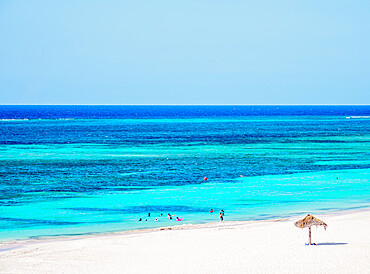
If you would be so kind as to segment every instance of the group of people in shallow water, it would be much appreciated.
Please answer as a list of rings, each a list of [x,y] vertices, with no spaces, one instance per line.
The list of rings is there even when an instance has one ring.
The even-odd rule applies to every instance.
[[[172,220],[175,215],[170,215],[172,214],[168,213],[167,218],[168,220]],[[176,217],[176,220],[174,221],[181,221],[184,219],[182,218]],[[151,213],[148,213],[148,217],[151,217]],[[139,218],[139,221],[143,221],[143,218]],[[162,217],[163,216],[162,212],[159,217]],[[154,221],[158,221],[158,217],[157,219],[156,217]],[[148,221],[147,217],[145,220],[146,221]]]
[[[225,210],[221,209],[219,217],[220,221],[223,221],[224,217],[224,211]],[[167,215],[167,220],[172,220],[175,215],[171,215],[169,212]],[[181,221],[184,219],[182,218],[176,217],[175,221]],[[212,208],[210,211],[210,213],[213,213],[214,212]],[[148,213],[148,217],[151,217],[151,213]],[[162,217],[163,216],[162,212],[159,217]],[[141,219],[140,217],[139,221],[143,221],[142,217]],[[155,221],[158,221],[158,218],[155,218]],[[147,217],[145,220],[146,221],[148,221]]]

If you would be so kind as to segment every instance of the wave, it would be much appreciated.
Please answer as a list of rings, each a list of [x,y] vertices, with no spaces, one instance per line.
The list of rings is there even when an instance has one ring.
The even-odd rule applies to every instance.
[[[346,117],[346,119],[369,119],[370,117],[370,116],[350,116]]]
[[[30,120],[26,118],[25,118],[23,119],[0,119],[0,121],[21,121]]]
[[[57,120],[78,120],[74,118],[57,118],[53,119],[55,118],[45,119],[40,118],[38,119],[27,118],[17,119],[18,118],[12,119],[7,118],[3,119],[0,119],[0,121],[40,121]]]

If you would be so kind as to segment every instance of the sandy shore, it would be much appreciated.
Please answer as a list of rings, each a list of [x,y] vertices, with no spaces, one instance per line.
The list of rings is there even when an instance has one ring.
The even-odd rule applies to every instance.
[[[306,246],[309,231],[296,228],[292,222],[298,218],[280,221],[229,222],[156,231],[77,237],[66,239],[55,239],[51,241],[38,241],[24,245],[12,246],[0,252],[0,273],[7,273],[268,273],[370,273],[370,211],[336,215],[316,216],[329,224],[326,231],[321,227],[313,228],[312,237],[317,246]]]

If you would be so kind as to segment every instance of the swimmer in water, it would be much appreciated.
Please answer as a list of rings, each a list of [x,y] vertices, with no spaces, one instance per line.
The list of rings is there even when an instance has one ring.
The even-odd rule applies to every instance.
[[[219,218],[221,222],[223,221],[223,217],[222,213],[220,213],[220,217]]]
[[[158,221],[158,218],[156,218],[155,221]]]

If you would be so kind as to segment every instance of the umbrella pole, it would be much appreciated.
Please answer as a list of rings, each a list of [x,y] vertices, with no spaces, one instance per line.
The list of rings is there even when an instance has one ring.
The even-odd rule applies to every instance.
[[[311,227],[309,227],[309,245],[311,245]]]

